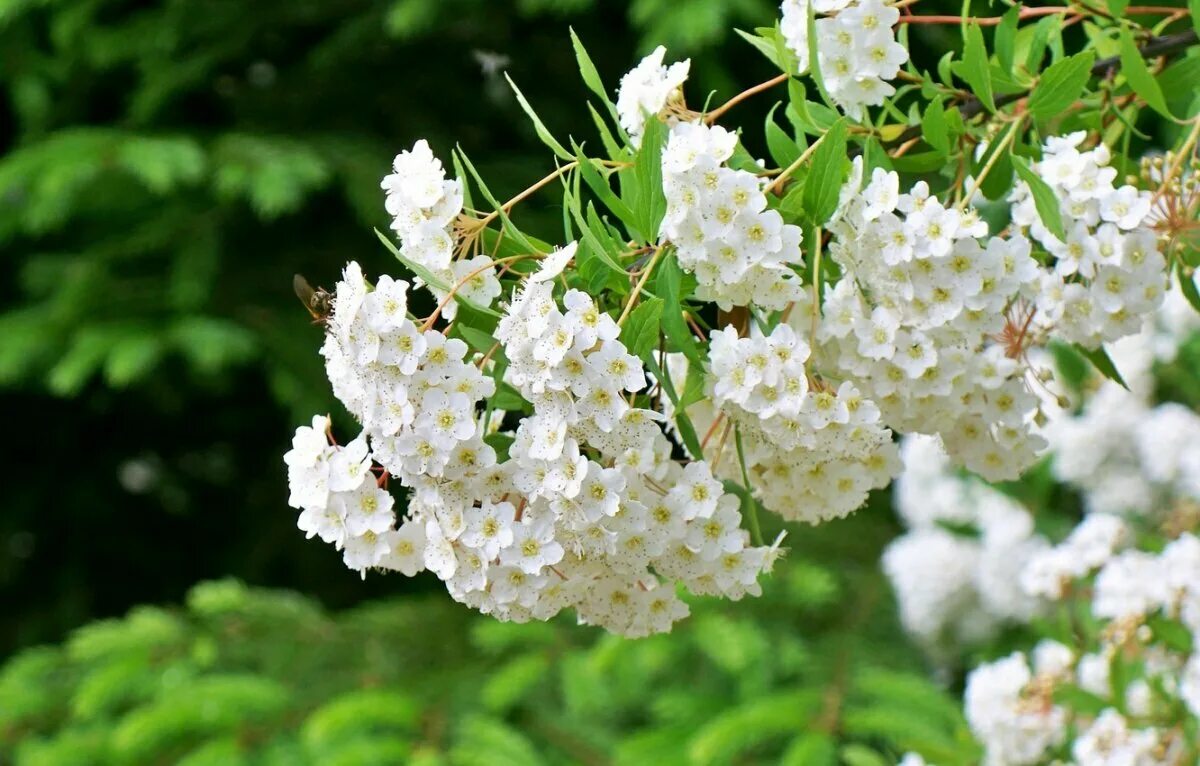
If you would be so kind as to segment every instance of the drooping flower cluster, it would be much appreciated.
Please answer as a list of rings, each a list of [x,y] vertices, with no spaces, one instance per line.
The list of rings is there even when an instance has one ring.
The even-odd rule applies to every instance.
[[[723,166],[732,155],[738,137],[720,127],[694,123],[679,123],[672,129],[662,157],[663,185],[668,207],[659,234],[674,244],[680,267],[697,275],[699,299],[716,302],[722,309],[752,304],[771,309],[781,309],[801,297],[801,285],[793,269],[804,267],[800,249],[802,234],[800,227],[784,223],[778,210],[768,209],[763,180],[750,172]]]
[[[835,235],[829,252],[847,275],[826,293],[817,339],[829,347],[828,359],[840,375],[852,377],[882,410],[884,422],[902,432],[938,433],[954,460],[990,479],[1012,478],[1031,463],[1042,444],[1028,428],[1038,403],[1024,379],[1026,368],[1018,360],[1022,347],[1010,348],[992,338],[1023,322],[1017,296],[1036,280],[1039,271],[1025,237],[987,237],[987,227],[974,212],[944,207],[922,182],[900,195],[898,175],[877,168],[860,193],[852,176],[842,216],[830,227]]]
[[[659,46],[623,76],[619,86],[616,107],[621,127],[625,129],[633,146],[638,147],[647,119],[656,118],[673,101],[682,99],[681,88],[689,74],[690,60],[664,65],[665,47]]]
[[[754,331],[750,337],[740,338],[732,326],[712,335],[710,355],[713,402],[743,439],[744,460],[763,504],[788,519],[815,522],[843,516],[863,505],[870,490],[886,486],[895,474],[896,456],[890,432],[880,424],[879,409],[847,380],[835,389],[820,379],[810,385],[805,363],[811,353],[808,345],[788,324],[780,324],[766,337]]]
[[[463,189],[460,179],[447,179],[441,161],[434,156],[427,142],[422,138],[411,149],[397,155],[393,163],[394,172],[384,177],[381,186],[386,191],[385,208],[393,218],[391,226],[401,240],[400,253],[410,261],[430,271],[443,285],[427,285],[439,300],[446,298],[449,286],[464,282],[456,291],[461,297],[486,306],[501,293],[501,288],[490,259],[486,254],[455,260],[454,222],[462,211]],[[441,311],[447,319],[454,319],[458,303],[449,301]]]
[[[1060,338],[1092,348],[1139,331],[1144,317],[1155,311],[1162,301],[1166,285],[1165,261],[1158,248],[1157,235],[1150,227],[1152,194],[1129,185],[1114,187],[1117,171],[1109,165],[1111,154],[1103,143],[1088,151],[1078,150],[1087,135],[1081,131],[1062,137],[1048,137],[1043,147],[1043,159],[1033,166],[1057,197],[1066,236],[1062,241],[1049,231],[1038,213],[1034,197],[1027,184],[1018,182],[1011,195],[1013,223],[1027,230],[1055,259],[1053,272],[1043,274],[1035,302],[1038,325],[1053,326]]]
[[[812,0],[811,12],[825,15],[815,19],[817,64],[829,95],[847,114],[857,119],[862,116],[864,106],[878,106],[896,90],[887,82],[895,77],[908,58],[908,51],[895,40],[893,29],[899,18],[899,11],[879,0]],[[786,43],[798,59],[798,71],[803,74],[810,68],[809,0],[784,0],[781,7],[782,16],[780,28]]]
[[[580,291],[567,291],[562,313],[553,294],[553,278],[574,252],[574,245],[546,258],[547,272],[532,275],[508,308],[495,334],[511,361],[504,378],[534,405],[507,438],[508,458],[499,460],[480,401],[495,393],[495,381],[468,359],[464,341],[419,328],[407,314],[407,283],[384,276],[372,287],[352,262],[337,287],[323,351],[334,392],[363,427],[363,433],[344,447],[331,443],[328,418],[316,417],[311,427],[301,427],[285,460],[301,529],[341,549],[350,569],[394,569],[410,576],[427,568],[441,578],[454,599],[506,620],[546,619],[571,606],[582,621],[633,637],[664,631],[689,612],[672,587],[678,581],[694,593],[735,598],[759,593],[757,578],[776,555],[772,547],[750,547],[735,495],[727,494],[703,462],[677,465],[653,411],[631,407],[625,398],[647,384],[641,361],[627,352],[615,322]],[[398,529],[392,496],[384,489],[391,476],[410,491]]]

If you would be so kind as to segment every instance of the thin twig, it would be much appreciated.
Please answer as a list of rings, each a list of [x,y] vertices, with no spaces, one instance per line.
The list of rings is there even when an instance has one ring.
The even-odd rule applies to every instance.
[[[742,101],[756,94],[769,89],[787,80],[789,76],[786,72],[769,80],[747,89],[734,96],[719,107],[708,113],[704,118],[705,122],[712,124],[731,108]]]

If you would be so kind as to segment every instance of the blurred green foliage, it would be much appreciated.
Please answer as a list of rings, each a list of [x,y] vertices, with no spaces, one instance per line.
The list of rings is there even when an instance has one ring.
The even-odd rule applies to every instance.
[[[375,603],[333,615],[294,593],[247,588],[234,581],[209,582],[193,588],[182,611],[139,606],[123,619],[103,621],[78,629],[62,647],[27,649],[0,670],[0,760],[28,766],[83,764],[444,764],[465,765],[606,764],[894,764],[903,752],[916,749],[941,764],[971,764],[978,759],[953,695],[930,684],[912,650],[895,643],[895,619],[883,584],[873,567],[827,568],[807,557],[817,549],[873,551],[891,529],[886,509],[878,508],[854,525],[854,542],[815,532],[767,582],[764,597],[735,604],[693,598],[693,617],[671,634],[633,642],[559,621],[519,625],[501,623],[466,611],[441,594]]]

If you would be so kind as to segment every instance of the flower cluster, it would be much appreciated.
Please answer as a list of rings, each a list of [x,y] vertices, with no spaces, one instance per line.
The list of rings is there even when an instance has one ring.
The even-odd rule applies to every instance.
[[[659,46],[621,78],[616,106],[621,127],[627,132],[634,147],[638,146],[647,119],[655,118],[674,101],[682,99],[681,88],[689,75],[690,59],[664,66],[663,61],[666,51],[665,47]]]
[[[1081,131],[1062,137],[1048,137],[1043,148],[1043,158],[1033,168],[1055,194],[1065,226],[1065,241],[1048,231],[1037,210],[1029,185],[1020,182],[1011,195],[1013,223],[1027,230],[1055,259],[1054,270],[1043,275],[1035,301],[1039,325],[1052,326],[1063,339],[1092,348],[1138,331],[1144,318],[1161,304],[1166,286],[1164,259],[1158,248],[1157,235],[1150,227],[1151,194],[1129,185],[1113,187],[1117,171],[1109,166],[1110,152],[1103,143],[1088,151],[1078,150],[1087,135]]]
[[[391,226],[401,240],[400,252],[407,259],[430,272],[447,286],[463,281],[456,294],[475,303],[486,305],[500,294],[501,289],[490,258],[485,255],[455,260],[454,222],[462,211],[463,189],[460,179],[447,179],[441,161],[434,156],[427,142],[422,138],[411,149],[398,154],[393,161],[393,173],[384,177],[380,186],[386,191],[385,208],[393,218]],[[457,311],[457,303],[449,300],[441,312],[448,319],[453,319]],[[432,283],[429,287],[440,300],[447,298],[447,289]]]
[[[1017,360],[1024,348],[995,341],[1008,328],[1023,325],[1020,291],[1037,280],[1039,269],[1025,237],[987,237],[987,227],[974,212],[944,207],[921,181],[901,195],[897,174],[876,169],[862,191],[852,175],[841,217],[834,223],[830,254],[847,275],[826,293],[817,339],[829,347],[827,357],[838,375],[852,377],[882,410],[884,422],[902,432],[939,433],[954,459],[990,479],[1013,478],[1032,462],[1043,443],[1028,428],[1038,403],[1024,379],[1026,367]]]
[[[502,375],[533,407],[511,432],[501,428],[505,413],[481,411],[480,402],[496,392],[495,363],[484,357],[469,361],[465,342],[419,326],[408,316],[408,284],[383,275],[372,287],[354,262],[348,265],[335,291],[322,352],[335,394],[364,428],[362,434],[344,447],[332,443],[327,417],[299,429],[285,460],[300,528],[342,550],[349,568],[435,572],[455,599],[505,620],[547,619],[571,606],[582,621],[633,637],[664,631],[689,612],[673,585],[682,582],[692,593],[736,598],[760,592],[757,579],[777,555],[772,547],[752,547],[742,526],[739,497],[725,492],[703,461],[678,465],[655,411],[633,407],[627,400],[647,385],[641,361],[627,352],[615,321],[580,290],[566,291],[559,309],[553,280],[575,253],[575,243],[549,256],[513,297],[494,334],[508,361]],[[393,477],[410,492],[399,525],[386,484]]]
[[[896,458],[891,432],[880,424],[880,410],[848,381],[835,388],[819,378],[811,384],[804,364],[810,353],[809,345],[788,324],[780,324],[767,337],[753,331],[750,337],[740,338],[732,326],[712,335],[710,355],[713,402],[744,439],[744,459],[763,504],[788,519],[813,523],[847,515],[865,502],[869,491],[887,485],[895,474]]]
[[[968,721],[992,766],[1029,766],[1059,758],[1079,764],[1151,764],[1180,762],[1188,748],[1177,724],[1200,714],[1200,656],[1192,650],[1200,641],[1200,540],[1194,533],[1196,492],[1190,469],[1200,438],[1200,417],[1176,403],[1148,406],[1154,362],[1172,358],[1179,344],[1197,327],[1195,317],[1180,310],[1181,297],[1173,293],[1141,333],[1112,344],[1110,351],[1133,391],[1105,381],[1079,414],[1052,411],[1044,430],[1051,444],[1053,473],[1081,490],[1088,514],[1057,546],[1033,531],[1032,516],[1012,500],[975,480],[956,475],[933,439],[906,437],[903,449],[906,470],[896,484],[896,507],[910,531],[889,546],[882,564],[896,591],[905,628],[945,664],[952,664],[961,648],[979,644],[1001,626],[1026,624],[1059,612],[1071,627],[1027,653],[1018,652],[978,667],[969,675],[964,702]]]
[[[781,309],[801,297],[801,285],[793,269],[804,267],[800,249],[802,234],[800,227],[784,223],[778,210],[768,209],[763,180],[751,172],[724,167],[738,141],[736,135],[718,126],[684,122],[673,127],[662,156],[663,184],[668,209],[661,225],[661,236],[674,243],[680,267],[695,273],[698,283],[697,298],[715,302],[724,309],[753,304],[766,308]]]
[[[1186,532],[1156,553],[1132,549],[1113,554],[1121,524],[1115,517],[1091,517],[1057,552],[1060,561],[1072,565],[1075,575],[1058,590],[1057,599],[1091,590],[1091,598],[1083,598],[1098,625],[1085,629],[1089,641],[1075,648],[1045,640],[1034,653],[1033,672],[1022,653],[977,668],[969,678],[966,693],[966,711],[969,723],[987,751],[986,763],[1016,766],[1039,763],[1074,734],[1069,751],[1078,764],[1154,764],[1179,762],[1187,746],[1180,723],[1182,717],[1200,717],[1200,656],[1190,650],[1200,636],[1200,538]],[[1056,701],[1061,688],[1073,689],[1095,703],[1082,708]],[[1087,558],[1068,559],[1071,552]]]
[[[852,117],[860,118],[865,106],[878,106],[896,91],[887,81],[895,78],[908,58],[908,51],[895,40],[893,29],[899,18],[899,11],[879,0],[812,0],[811,12],[825,15],[815,20],[817,64],[829,96]],[[809,0],[783,0],[781,31],[788,46],[798,59],[798,70],[802,73],[810,68]]]
[[[896,592],[903,627],[933,656],[948,659],[956,648],[980,643],[1006,624],[1023,624],[1044,610],[1041,600],[1020,588],[1020,576],[1031,560],[1049,548],[1049,543],[1034,531],[1034,518],[1015,501],[981,482],[955,473],[936,437],[906,436],[901,449],[904,470],[894,485],[895,508],[909,530],[890,544],[883,555],[883,568]]]

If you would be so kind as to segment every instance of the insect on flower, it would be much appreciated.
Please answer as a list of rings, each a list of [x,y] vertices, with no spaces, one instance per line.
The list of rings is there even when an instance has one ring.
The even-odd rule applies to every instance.
[[[331,315],[333,308],[333,295],[323,288],[313,288],[304,276],[295,273],[293,280],[293,290],[313,318],[315,324],[325,324]]]

